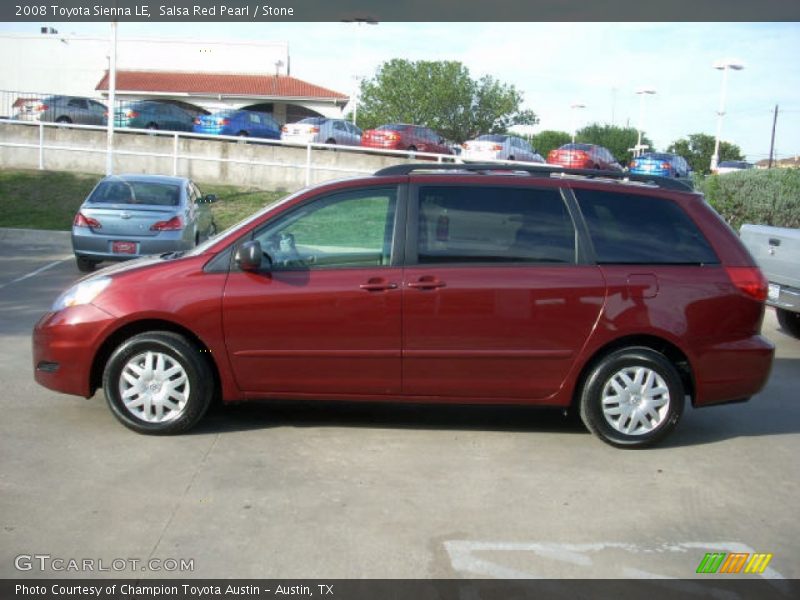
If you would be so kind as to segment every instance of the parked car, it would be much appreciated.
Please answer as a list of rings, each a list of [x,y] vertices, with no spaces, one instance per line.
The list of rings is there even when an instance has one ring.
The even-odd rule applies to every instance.
[[[429,128],[417,125],[403,124],[386,124],[374,129],[364,131],[362,137],[362,146],[374,148],[426,152],[444,154],[452,153],[444,138]]]
[[[294,123],[287,124],[282,127],[280,137],[282,141],[301,144],[318,143],[361,146],[362,130],[355,125],[343,119],[332,119],[321,117],[309,117]]]
[[[666,153],[646,153],[636,157],[629,163],[629,172],[636,174],[654,175],[663,177],[682,178],[687,179],[691,177],[692,171],[687,161],[679,155]]]
[[[547,159],[548,163],[570,168],[583,169],[595,169],[621,171],[622,167],[616,160],[609,150],[602,146],[583,143],[569,143],[549,152]]]
[[[121,261],[152,254],[185,251],[214,235],[217,229],[209,207],[217,198],[212,195],[203,196],[195,183],[188,178],[145,175],[117,175],[103,178],[95,187],[80,207],[73,221],[71,240],[79,271],[91,272],[100,261]]]
[[[768,226],[764,225],[744,224],[740,230],[740,236],[744,244],[755,258],[768,279],[767,304],[775,308],[778,321],[784,331],[800,339],[800,229]]]
[[[198,115],[194,120],[193,131],[196,133],[274,139],[280,139],[280,125],[269,113],[245,110],[224,110],[207,115]]]
[[[544,163],[544,159],[537,153],[526,140],[515,136],[495,134],[486,134],[464,143],[461,157],[465,160],[505,160]]]
[[[713,172],[720,175],[750,169],[754,167],[754,165],[745,161],[721,161]]]
[[[158,129],[177,131],[193,131],[194,121],[194,116],[176,105],[170,103],[146,100],[133,102],[126,107],[115,110],[115,126],[123,128]]]
[[[513,165],[506,174],[476,164],[400,164],[361,178],[331,182],[301,190],[184,254],[164,254],[113,267],[82,280],[63,293],[32,332],[35,380],[53,390],[89,397],[102,385],[112,413],[126,426],[141,433],[178,433],[196,424],[216,395],[226,402],[262,398],[508,404],[550,406],[577,411],[589,429],[612,446],[635,447],[654,443],[668,434],[680,419],[687,395],[695,407],[745,400],[763,388],[769,374],[775,346],[759,334],[768,282],[738,238],[705,201],[681,182],[660,178],[658,184],[607,173],[554,178],[539,166]]]
[[[68,123],[91,125],[105,125],[107,120],[106,116],[107,110],[106,106],[92,99],[83,97],[58,95],[53,95],[38,99],[25,99],[18,107],[18,112],[13,116],[16,120]]]

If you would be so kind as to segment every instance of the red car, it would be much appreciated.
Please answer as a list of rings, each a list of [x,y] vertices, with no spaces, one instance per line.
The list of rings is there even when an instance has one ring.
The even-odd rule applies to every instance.
[[[575,169],[592,169],[622,171],[622,167],[616,160],[610,151],[604,147],[595,144],[576,143],[567,144],[548,152],[547,163]]]
[[[426,127],[407,124],[387,124],[374,129],[364,131],[362,135],[361,146],[384,149],[414,151],[444,154],[451,154],[452,152],[445,139],[434,131]]]
[[[768,283],[736,235],[698,194],[672,179],[602,174],[554,178],[543,168],[516,166],[504,173],[497,165],[407,165],[386,168],[371,176],[325,184],[301,191],[187,252],[148,257],[104,269],[64,291],[33,332],[35,380],[53,390],[88,397],[102,386],[113,414],[128,428],[145,433],[178,433],[199,421],[215,396],[229,402],[263,398],[535,405],[560,407],[578,412],[589,429],[610,444],[623,447],[646,446],[664,437],[679,422],[687,395],[695,407],[745,400],[762,389],[770,371],[774,348],[760,333]]]

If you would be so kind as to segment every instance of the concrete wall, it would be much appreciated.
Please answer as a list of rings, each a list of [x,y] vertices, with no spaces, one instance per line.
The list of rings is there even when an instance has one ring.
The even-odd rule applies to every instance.
[[[177,175],[190,177],[200,182],[226,184],[292,191],[305,186],[307,151],[305,147],[294,147],[263,143],[178,137]],[[56,126],[43,127],[43,168],[54,170],[104,174],[106,162],[106,131]],[[116,132],[114,172],[121,173],[173,174],[175,142],[174,135],[157,135]],[[311,149],[311,184],[369,173],[389,165],[407,162],[404,158],[341,150]],[[40,127],[0,121],[0,168],[38,169],[40,156],[38,148],[15,147],[8,144],[39,145]],[[143,156],[122,154],[124,152],[147,153]],[[277,164],[247,164],[252,162]]]

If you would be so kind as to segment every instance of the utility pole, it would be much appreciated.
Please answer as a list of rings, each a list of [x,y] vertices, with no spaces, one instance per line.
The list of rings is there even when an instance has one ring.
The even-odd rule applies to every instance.
[[[778,105],[776,104],[774,111],[773,123],[771,137],[770,149],[768,165],[768,169],[771,169],[773,164],[774,148],[775,137],[776,127],[778,112]]]

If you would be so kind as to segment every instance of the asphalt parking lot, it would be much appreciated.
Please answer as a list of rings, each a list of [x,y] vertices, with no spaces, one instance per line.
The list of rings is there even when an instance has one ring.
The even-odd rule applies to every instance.
[[[38,386],[32,378],[30,330],[60,292],[79,276],[66,235],[0,231],[0,534],[0,577],[78,577],[95,576],[291,578],[628,577],[692,577],[706,552],[773,553],[765,578],[800,578],[800,525],[797,519],[800,473],[800,341],[780,331],[770,308],[763,331],[779,348],[768,388],[748,403],[686,412],[677,430],[661,447],[640,451],[620,451],[607,446],[558,413],[523,409],[395,406],[297,403],[261,403],[217,409],[188,435],[164,438],[139,436],[118,424],[107,410],[102,392],[89,400],[56,394]],[[107,566],[117,559],[193,560],[193,572],[140,571],[140,567],[96,573],[15,568],[18,555],[48,555],[52,558],[102,561]]]

